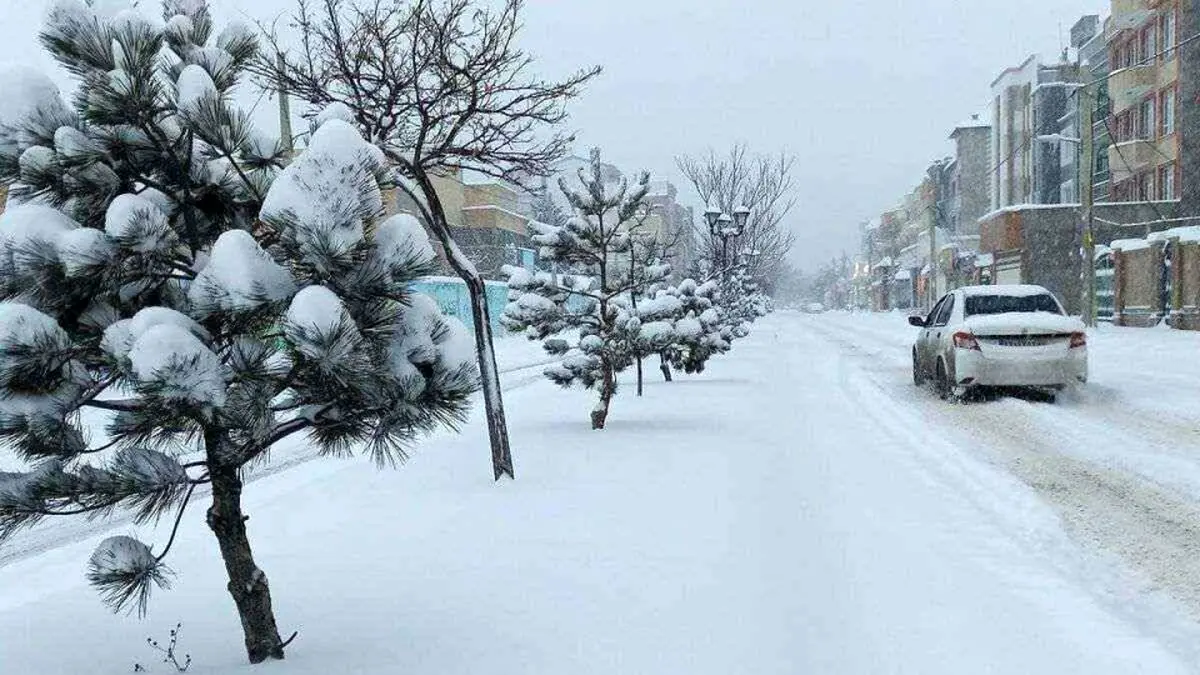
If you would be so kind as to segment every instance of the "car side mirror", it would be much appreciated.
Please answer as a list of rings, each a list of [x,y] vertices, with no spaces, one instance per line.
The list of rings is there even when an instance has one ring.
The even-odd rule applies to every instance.
[[[908,323],[912,326],[921,328],[926,327],[927,324],[926,319],[920,316],[908,316]]]

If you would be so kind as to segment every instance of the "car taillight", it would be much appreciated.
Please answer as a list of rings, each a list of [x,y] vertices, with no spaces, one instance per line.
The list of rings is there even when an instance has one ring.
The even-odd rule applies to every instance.
[[[1081,332],[1071,333],[1070,344],[1070,349],[1083,348],[1087,346],[1087,341],[1086,334]]]
[[[958,332],[953,335],[954,346],[959,349],[963,349],[981,351],[980,346],[976,338],[972,333],[966,332]]]

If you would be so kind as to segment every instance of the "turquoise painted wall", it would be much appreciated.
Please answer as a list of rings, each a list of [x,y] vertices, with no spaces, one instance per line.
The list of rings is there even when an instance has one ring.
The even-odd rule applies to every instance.
[[[433,277],[414,282],[410,287],[413,291],[427,295],[435,301],[445,314],[457,317],[469,327],[474,326],[469,297],[465,283],[460,280],[444,277]],[[508,288],[506,283],[488,281],[486,285],[489,312],[493,333],[502,333],[506,330],[500,325],[499,320],[508,302]]]

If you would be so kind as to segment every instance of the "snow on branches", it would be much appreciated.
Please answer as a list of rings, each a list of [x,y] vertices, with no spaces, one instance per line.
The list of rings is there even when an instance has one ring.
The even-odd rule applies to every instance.
[[[144,543],[128,536],[114,536],[102,541],[89,560],[87,575],[88,580],[102,592],[108,604],[119,607],[132,605],[144,613],[152,586],[169,587],[168,577],[171,571],[158,560]]]
[[[636,296],[645,295],[650,287],[665,280],[671,271],[666,265],[641,265],[634,248],[639,237],[644,237],[642,213],[650,176],[642,172],[633,185],[624,180],[615,185],[604,181],[599,150],[592,150],[590,167],[580,170],[577,185],[560,180],[560,188],[577,213],[560,226],[533,222],[533,239],[541,248],[541,256],[567,272],[554,275],[507,268],[511,298],[502,320],[511,329],[525,331],[530,338],[543,340],[547,352],[562,359],[545,372],[548,378],[566,387],[575,384],[599,390],[599,403],[591,415],[593,429],[604,429],[611,401],[617,390],[616,374],[633,364],[639,341],[665,340],[670,328],[661,323],[645,328],[635,306]]]
[[[279,142],[257,131],[231,95],[258,46],[254,33],[236,25],[215,35],[206,0],[166,0],[161,23],[120,2],[56,1],[49,12],[41,43],[81,84],[69,105],[44,77],[12,72],[0,112],[0,181],[10,189],[10,207],[0,218],[0,439],[29,464],[27,470],[0,475],[0,539],[45,517],[103,515],[115,509],[133,509],[139,521],[181,516],[196,486],[210,485],[214,503],[208,522],[219,541],[240,612],[251,662],[283,655],[264,576],[253,564],[241,511],[239,470],[288,437],[304,433],[324,454],[364,453],[380,463],[395,463],[421,433],[460,421],[479,380],[466,327],[408,289],[411,281],[432,271],[434,253],[423,229],[409,217],[384,218],[380,181],[388,178],[387,161],[352,126],[331,114],[295,159],[284,156]],[[89,577],[113,608],[144,607],[150,589],[165,582],[164,556],[131,538],[104,541],[91,561]],[[85,408],[105,416],[104,428],[84,428]]]
[[[679,305],[675,326],[676,340],[664,350],[664,355],[673,367],[689,374],[702,372],[710,358],[729,351],[734,335],[732,327],[728,325],[723,314],[714,301],[718,291],[718,283],[710,281],[700,285],[691,279],[686,279],[677,285],[664,292],[677,301]]]

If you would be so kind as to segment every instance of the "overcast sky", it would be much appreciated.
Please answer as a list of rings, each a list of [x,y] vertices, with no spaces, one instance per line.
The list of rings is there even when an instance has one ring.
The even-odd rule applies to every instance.
[[[1092,0],[836,0],[602,0],[527,0],[524,47],[540,59],[539,68],[546,75],[563,74],[583,65],[602,64],[605,72],[571,108],[571,126],[580,132],[580,154],[593,144],[603,147],[608,160],[629,171],[644,169],[676,183],[690,204],[696,200],[676,172],[673,157],[743,142],[762,152],[785,150],[795,154],[798,207],[788,222],[797,235],[796,263],[809,268],[856,245],[857,223],[888,208],[918,183],[930,161],[952,153],[947,137],[956,123],[986,109],[990,82],[1004,68],[1034,53],[1054,59],[1076,18],[1087,13],[1107,13],[1107,2]],[[0,0],[0,62],[51,66],[39,52],[36,35],[47,0]],[[292,0],[210,0],[219,24],[231,17],[269,18],[294,5]],[[269,122],[272,102],[260,104],[259,117]]]

